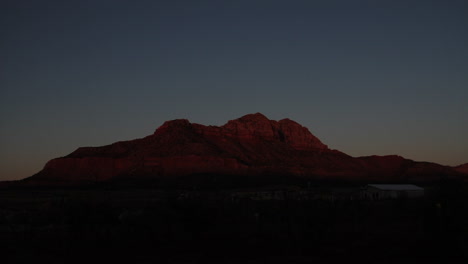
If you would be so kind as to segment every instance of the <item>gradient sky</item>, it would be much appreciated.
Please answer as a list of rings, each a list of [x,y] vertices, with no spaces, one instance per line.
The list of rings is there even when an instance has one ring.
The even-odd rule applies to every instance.
[[[350,0],[220,1],[117,1],[84,0],[76,1],[38,1],[6,0],[0,2],[0,180],[20,179],[38,172],[48,160],[68,154],[80,146],[99,146],[149,135],[166,120],[181,118],[208,125],[219,125],[249,113],[261,112],[271,119],[291,118],[307,127],[328,146],[354,156],[398,154],[407,158],[452,165],[468,162],[468,0],[417,1],[405,0],[354,1]]]

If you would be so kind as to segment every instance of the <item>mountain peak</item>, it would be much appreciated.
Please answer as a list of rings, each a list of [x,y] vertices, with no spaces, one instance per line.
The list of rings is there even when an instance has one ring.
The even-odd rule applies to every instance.
[[[238,120],[266,120],[270,121],[266,116],[259,112],[256,113],[250,114],[248,114],[243,116],[237,119]]]
[[[187,128],[191,126],[191,124],[189,120],[185,119],[174,119],[176,120],[172,120],[164,122],[163,125],[162,125],[156,129],[155,133],[163,131],[181,128]]]
[[[275,137],[275,121],[270,121],[267,117],[260,113],[256,113],[254,114],[249,114],[241,117],[237,119],[228,121],[226,124],[221,127],[224,130],[229,134],[233,135],[239,138],[250,139],[256,138],[258,137],[270,140],[273,140]]]
[[[325,145],[306,128],[294,121],[289,119],[283,119],[279,121],[271,120],[261,113],[255,113],[246,115],[234,120],[230,120],[227,124],[221,127],[226,130],[231,134],[235,135],[240,138],[250,139],[257,138],[261,138],[272,141],[279,141],[287,144],[296,149],[306,150],[319,149],[327,149],[329,148]]]
[[[237,123],[241,123],[252,127],[259,126],[267,124],[269,124],[272,120],[269,119],[264,115],[260,113],[256,113],[252,114],[248,114],[236,119],[228,121],[229,122],[223,126],[229,126],[230,124]]]
[[[290,119],[286,118],[281,120],[278,122],[280,130],[284,136],[284,141],[289,144],[294,148],[304,150],[313,149],[328,150],[328,146],[324,144],[316,137],[309,131],[309,129]]]

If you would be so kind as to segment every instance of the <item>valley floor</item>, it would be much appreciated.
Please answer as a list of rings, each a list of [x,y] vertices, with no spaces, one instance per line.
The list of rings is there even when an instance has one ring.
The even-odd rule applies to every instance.
[[[355,261],[359,263],[465,263],[468,250],[468,198],[464,189],[437,188],[421,199],[402,199],[373,201],[365,200],[328,200],[324,199],[294,200],[290,199],[278,200],[233,199],[229,192],[199,192],[195,195],[187,196],[187,192],[149,189],[105,189],[67,190],[63,189],[19,190],[0,190],[0,255],[3,263],[220,263],[339,263]]]

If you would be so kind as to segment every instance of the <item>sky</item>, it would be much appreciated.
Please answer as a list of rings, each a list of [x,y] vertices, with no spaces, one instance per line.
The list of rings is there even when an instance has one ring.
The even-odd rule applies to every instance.
[[[246,114],[260,112],[274,120],[289,118],[305,126],[328,146],[354,156],[395,154],[418,161],[427,161],[453,166],[468,162],[468,1],[462,0],[403,0],[356,1],[350,0],[187,1],[109,1],[97,0],[63,1],[3,0],[0,7],[0,180],[12,180],[25,178],[41,170],[48,160],[67,155],[80,146],[97,146],[148,136],[165,121],[180,118],[207,125],[221,125]]]

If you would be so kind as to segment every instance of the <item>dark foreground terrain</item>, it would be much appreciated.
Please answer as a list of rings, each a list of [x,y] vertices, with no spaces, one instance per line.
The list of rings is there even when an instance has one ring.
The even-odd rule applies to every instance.
[[[465,185],[445,183],[427,187],[425,197],[416,199],[403,198],[375,201],[334,197],[332,190],[326,195],[311,196],[307,199],[286,198],[279,200],[257,200],[246,197],[233,197],[233,191],[215,191],[211,190],[191,191],[176,190],[168,191],[147,188],[131,189],[97,187],[76,189],[14,189],[0,190],[0,258],[3,263],[277,263],[375,263],[465,263],[468,252],[468,193]]]

